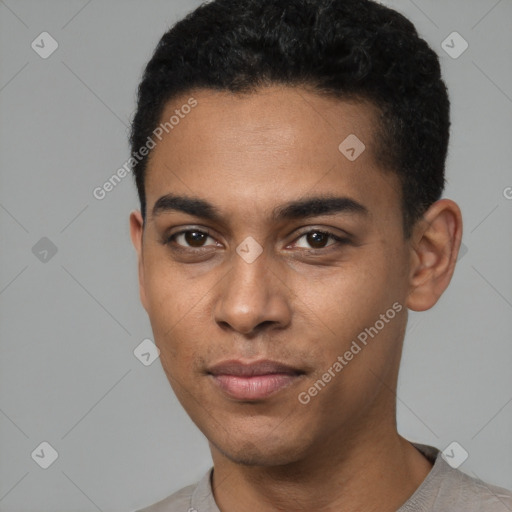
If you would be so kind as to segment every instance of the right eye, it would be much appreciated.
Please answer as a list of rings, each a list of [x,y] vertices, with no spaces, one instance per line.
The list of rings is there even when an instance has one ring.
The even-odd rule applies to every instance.
[[[165,245],[169,245],[173,243],[187,249],[202,248],[207,247],[204,244],[209,238],[214,241],[213,245],[217,245],[216,244],[215,240],[206,232],[196,229],[188,229],[173,234],[166,238],[163,242]]]

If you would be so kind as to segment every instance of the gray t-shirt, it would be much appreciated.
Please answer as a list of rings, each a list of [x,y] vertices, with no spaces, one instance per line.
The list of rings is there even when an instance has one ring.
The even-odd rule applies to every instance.
[[[443,458],[440,450],[432,446],[416,443],[411,443],[434,464],[428,475],[408,500],[396,512],[512,512],[512,492],[506,489],[485,483],[479,479],[474,478],[459,470],[451,467]],[[220,512],[212,493],[211,483],[212,467],[203,477],[197,485],[191,485],[181,489],[167,498],[137,512]]]

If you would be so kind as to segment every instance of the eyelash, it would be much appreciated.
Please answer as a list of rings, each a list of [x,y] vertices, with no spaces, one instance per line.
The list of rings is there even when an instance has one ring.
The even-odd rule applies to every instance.
[[[303,250],[310,252],[321,251],[325,251],[334,246],[346,245],[350,243],[350,239],[346,237],[341,237],[329,231],[318,229],[313,229],[302,233],[294,240],[296,241],[312,233],[316,233],[328,236],[330,238],[334,239],[336,243],[331,244],[322,248],[315,248],[307,249],[303,248]],[[213,238],[209,232],[197,229],[187,229],[175,233],[163,239],[161,244],[170,246],[176,243],[175,240],[178,236],[188,233],[198,233]],[[194,248],[177,244],[172,249],[180,250],[190,252],[198,252],[204,250],[205,247]]]

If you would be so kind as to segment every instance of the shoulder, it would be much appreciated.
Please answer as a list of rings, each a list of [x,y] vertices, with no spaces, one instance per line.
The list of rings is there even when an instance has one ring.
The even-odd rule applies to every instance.
[[[196,484],[184,487],[166,498],[145,508],[135,511],[138,512],[188,512],[190,508],[191,497],[196,487]]]
[[[512,491],[483,481],[475,476],[474,477],[449,464],[439,449],[431,446],[417,443],[411,443],[433,463],[433,467],[422,484],[398,512],[449,512],[512,512]]]
[[[454,470],[450,468],[451,479],[457,491],[458,499],[468,507],[468,510],[480,510],[488,512],[508,512],[512,510],[512,491],[483,481],[481,479],[473,477],[459,470]]]

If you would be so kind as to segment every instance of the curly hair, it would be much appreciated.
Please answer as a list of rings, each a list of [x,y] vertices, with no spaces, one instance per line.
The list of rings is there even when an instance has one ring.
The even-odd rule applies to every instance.
[[[138,91],[137,108],[132,122],[130,140],[132,153],[139,149],[159,124],[164,108],[169,101],[193,89],[203,88],[241,93],[254,93],[262,86],[275,84],[307,87],[319,94],[336,98],[369,101],[377,108],[378,116],[375,152],[379,166],[398,175],[401,187],[404,234],[408,237],[414,224],[431,204],[440,198],[445,184],[444,171],[449,139],[450,105],[447,89],[442,79],[438,56],[418,34],[413,24],[400,13],[371,0],[215,0],[201,5],[177,23],[163,35],[145,69]],[[131,160],[143,218],[146,214],[144,180],[149,154],[138,161]]]

